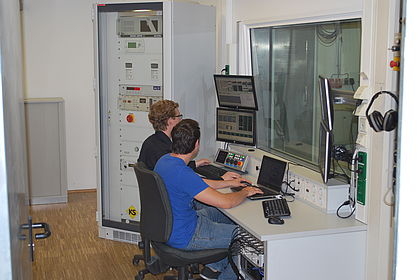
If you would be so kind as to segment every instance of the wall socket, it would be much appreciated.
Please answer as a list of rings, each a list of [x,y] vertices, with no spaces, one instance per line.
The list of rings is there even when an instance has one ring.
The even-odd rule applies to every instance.
[[[348,200],[349,188],[349,184],[344,183],[335,179],[329,179],[328,184],[320,183],[305,177],[301,175],[298,175],[290,171],[288,173],[288,181],[293,188],[300,191],[296,192],[290,189],[288,190],[294,193],[296,198],[318,208],[323,211],[327,213],[335,213],[337,209],[344,201]],[[344,213],[347,209],[342,209]]]

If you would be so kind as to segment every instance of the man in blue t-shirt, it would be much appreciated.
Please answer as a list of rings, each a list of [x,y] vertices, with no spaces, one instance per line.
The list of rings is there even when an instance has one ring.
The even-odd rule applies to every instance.
[[[217,191],[216,189],[233,186],[246,186],[240,182],[245,179],[239,178],[230,180],[210,181],[205,182],[187,165],[199,152],[200,129],[197,122],[189,118],[178,123],[172,130],[172,154],[167,154],[160,158],[154,169],[161,177],[165,183],[171,204],[173,215],[173,229],[167,244],[174,247],[189,250],[195,250],[211,248],[227,248],[231,241],[233,233],[237,226],[230,223],[225,223],[219,220],[220,215],[213,216],[194,209],[193,204],[194,199],[206,204],[220,208],[231,208],[237,206],[249,196],[262,191],[257,188],[247,187],[238,192],[224,194]],[[218,279],[236,279],[233,271],[226,259],[216,263],[207,265],[212,269],[220,272]]]

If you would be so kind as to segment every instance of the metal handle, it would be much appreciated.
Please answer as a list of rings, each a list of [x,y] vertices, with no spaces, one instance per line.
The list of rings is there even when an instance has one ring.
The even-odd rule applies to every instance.
[[[51,234],[51,232],[47,223],[32,223],[32,218],[30,215],[28,218],[28,223],[26,224],[22,224],[20,227],[19,239],[24,240],[26,239],[26,235],[21,232],[24,229],[28,229],[28,235],[29,239],[28,246],[30,250],[30,252],[32,263],[34,260],[34,246],[33,239],[32,235],[33,229],[42,228],[44,229],[44,232],[40,233],[36,233],[35,236],[36,239],[41,239],[48,238]]]
[[[51,230],[50,232],[49,225],[46,223],[34,223],[33,225],[32,223],[32,228],[43,228],[44,230],[44,232],[42,233],[36,233],[35,236],[36,239],[43,239],[48,238],[51,234]]]
[[[44,228],[44,232],[35,234],[35,238],[37,239],[41,239],[48,238],[51,234],[51,232],[47,223],[33,223],[31,224],[25,224],[21,225],[21,228],[24,229],[30,229],[30,234],[32,233],[31,229]]]

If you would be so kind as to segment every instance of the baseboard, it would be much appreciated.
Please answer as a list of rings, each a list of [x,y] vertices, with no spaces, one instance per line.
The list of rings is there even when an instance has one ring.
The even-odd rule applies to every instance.
[[[97,189],[95,188],[91,188],[93,189],[82,189],[72,190],[68,190],[68,194],[77,193],[88,193],[97,192]]]

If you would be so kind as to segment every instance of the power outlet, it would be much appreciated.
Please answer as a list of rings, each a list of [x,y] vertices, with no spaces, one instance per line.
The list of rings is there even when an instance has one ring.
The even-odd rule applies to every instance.
[[[289,190],[294,193],[296,198],[305,202],[320,209],[325,212],[330,213],[335,213],[337,209],[343,201],[347,200],[348,191],[349,185],[333,179],[329,179],[328,185],[325,185],[289,171],[288,175],[288,179],[291,186],[298,191]]]

